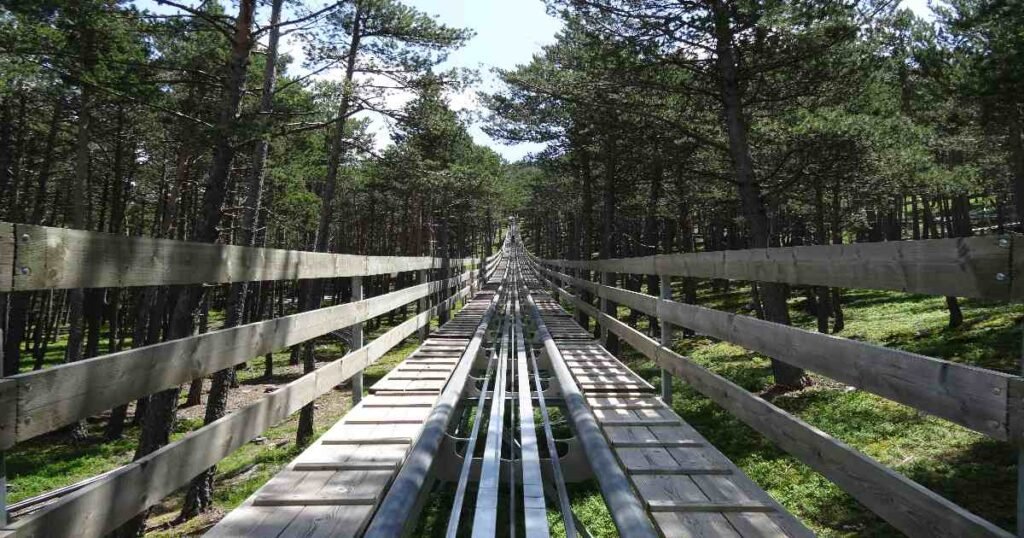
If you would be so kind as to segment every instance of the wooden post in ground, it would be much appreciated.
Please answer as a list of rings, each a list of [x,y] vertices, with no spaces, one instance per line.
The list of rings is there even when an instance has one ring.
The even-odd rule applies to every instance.
[[[619,351],[616,338],[607,328],[603,328],[601,332],[601,345],[605,347],[611,354],[617,355]],[[617,320],[618,311],[618,304],[602,296],[600,299],[600,311]],[[616,274],[608,272],[600,272],[600,283],[606,286],[616,287]]]
[[[1024,445],[1020,445],[1020,438],[1012,441],[1018,444],[1017,488],[1017,503],[1016,505],[1017,537],[1024,538]],[[1024,374],[1024,333],[1022,333],[1022,339],[1020,361],[1020,369],[1023,376]],[[1024,332],[1024,320],[1021,324]]]
[[[6,478],[5,455],[4,451],[0,448],[0,531],[8,524],[7,503],[7,487]],[[0,326],[0,366],[4,361],[4,327]],[[2,312],[4,317],[3,322],[6,322],[6,311]]]
[[[352,378],[352,401],[353,405],[357,404],[361,401],[363,394],[363,371],[359,370]],[[361,276],[353,276],[351,279],[351,302],[357,302],[363,300],[363,285]],[[363,347],[364,340],[363,327],[364,324],[360,322],[352,325],[352,349],[355,350]]]
[[[663,402],[667,405],[671,406],[672,400],[672,377],[669,371],[661,368],[661,395]],[[660,341],[661,345],[671,348],[673,337],[673,325],[659,318],[660,326]],[[667,275],[660,275],[659,298],[667,300],[672,300],[672,284],[671,277]]]
[[[418,311],[423,312],[429,309],[429,299],[432,294],[428,293],[419,299],[419,306]],[[426,340],[430,329],[430,321],[429,318],[427,322],[424,326],[420,328],[419,337],[421,343]],[[419,283],[422,284],[427,283],[429,278],[429,270],[424,269],[419,271]]]
[[[599,320],[597,324],[601,328],[600,335],[600,341],[602,346],[606,346],[609,330],[601,324]],[[606,297],[600,296],[598,301],[599,303],[599,311],[602,313],[607,313],[609,301]],[[597,279],[598,283],[610,285],[609,280],[609,274],[602,272],[596,273]]]
[[[435,304],[439,304],[447,299],[449,290],[449,285],[447,280],[451,275],[451,268],[449,248],[448,226],[446,222],[442,221],[440,225],[439,255],[441,258],[441,283],[439,290],[438,297]],[[449,305],[443,308],[440,308],[438,313],[439,319],[439,327],[448,322],[450,316]]]

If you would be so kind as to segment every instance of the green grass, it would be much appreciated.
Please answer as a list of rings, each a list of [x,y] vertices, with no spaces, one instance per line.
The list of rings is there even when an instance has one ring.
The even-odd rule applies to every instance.
[[[1016,457],[1013,447],[907,407],[812,374],[814,386],[773,399],[775,404],[988,520],[1008,529],[1014,529]],[[1021,339],[1019,306],[968,300],[961,301],[965,322],[960,328],[948,329],[948,315],[943,298],[874,291],[852,291],[845,294],[846,329],[839,335],[958,362],[1008,372],[1016,372]],[[898,536],[902,535],[818,474],[785,453],[677,379],[674,409],[780,502],[821,536]],[[771,385],[770,363],[765,357],[708,337],[676,339],[675,350],[752,391],[761,392]],[[726,293],[702,295],[702,305],[732,311],[741,311],[748,297],[746,288]],[[660,375],[654,363],[626,348],[627,364],[654,384]],[[790,301],[795,325],[814,330],[815,320],[801,311],[802,298]]]

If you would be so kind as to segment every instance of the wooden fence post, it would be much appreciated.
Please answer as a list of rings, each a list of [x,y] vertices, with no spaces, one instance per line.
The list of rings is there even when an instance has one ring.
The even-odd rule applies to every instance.
[[[419,299],[419,306],[418,311],[423,312],[429,310],[429,298],[433,294],[429,293]],[[419,337],[421,343],[426,340],[430,329],[430,320],[428,319],[427,323],[422,327],[420,328]],[[425,269],[419,271],[419,283],[423,284],[428,282],[430,271]]]
[[[601,344],[611,353],[617,356],[620,351],[617,337],[610,332],[607,328],[603,328],[601,334]],[[600,311],[614,319],[618,319],[618,304],[602,296],[600,300]],[[600,272],[600,283],[606,286],[613,287],[617,287],[616,277],[616,273],[608,272]]]
[[[361,369],[352,376],[352,401],[353,405],[357,404],[361,401],[363,394],[363,370]],[[364,346],[363,322],[352,325],[352,350],[356,350]],[[363,300],[363,285],[361,276],[353,276],[351,279],[351,301],[355,302]]]
[[[599,312],[604,313],[608,312],[609,301],[605,296],[601,295],[598,300],[599,304]],[[600,321],[598,321],[598,326],[601,327],[600,342],[602,346],[606,346],[609,332],[607,328],[601,325]],[[596,274],[598,283],[607,285],[611,285],[609,275],[604,272],[599,272]]]
[[[663,402],[667,405],[671,406],[672,400],[672,376],[668,370],[661,368],[661,394]],[[673,326],[663,319],[659,319],[660,325],[660,344],[671,349],[673,338]],[[660,275],[659,298],[666,300],[672,300],[672,281],[671,276],[665,275]]]
[[[435,304],[440,304],[447,299],[449,288],[447,280],[450,276],[451,272],[451,264],[449,244],[449,232],[446,220],[440,223],[439,251],[438,255],[441,259],[441,274],[440,278],[441,282]],[[449,321],[449,312],[448,307],[439,308],[438,314],[440,327]]]
[[[1017,528],[1017,537],[1024,538],[1024,446],[1021,445],[1021,439],[1011,439],[1011,442],[1018,444],[1017,486],[1016,514]],[[1024,375],[1024,333],[1022,333],[1022,339],[1021,352],[1019,366],[1021,370],[1021,374]],[[1022,331],[1024,331],[1024,320],[1021,324]]]
[[[6,476],[5,455],[4,451],[0,448],[0,532],[2,532],[2,528],[6,526],[8,522],[7,505],[7,497],[6,493],[7,489]],[[0,325],[0,366],[4,361],[4,327]],[[6,311],[0,312],[3,316],[3,321],[6,322]]]

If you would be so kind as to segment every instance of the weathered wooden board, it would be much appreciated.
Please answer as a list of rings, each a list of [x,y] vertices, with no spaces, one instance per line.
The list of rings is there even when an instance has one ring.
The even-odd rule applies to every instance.
[[[1021,236],[991,236],[913,241],[905,241],[706,252],[591,261],[541,260],[545,264],[557,267],[584,268],[602,272],[645,274],[772,282],[833,287],[893,290],[927,294],[1017,300],[1024,299],[1024,285],[1014,281],[1021,275],[1013,273],[1011,252]]]
[[[280,530],[286,528],[291,521],[302,511],[303,507],[258,507],[249,505],[241,507],[233,513],[233,517],[226,519],[204,535],[209,538],[227,538],[271,536],[276,538],[279,534]]]
[[[359,423],[366,424],[409,423],[420,423],[427,419],[431,407],[394,407],[360,406],[347,414],[344,419],[346,424],[355,424]]]
[[[693,305],[664,300],[631,291],[601,286],[593,291],[600,296],[607,296],[616,302],[676,325],[736,344],[792,365],[807,369],[943,418],[1001,440],[1009,440],[1012,435],[1008,405],[1010,384],[1016,376],[960,364],[859,341],[847,339]],[[554,276],[570,283],[577,279],[561,273],[549,272]],[[637,340],[629,335],[637,345],[650,347],[642,340]]]
[[[0,287],[0,291],[19,290],[139,286],[342,277],[392,273],[440,267],[442,260],[428,257],[392,257],[321,253],[245,247],[118,235],[50,227],[18,224],[13,226],[19,239],[13,286]],[[475,263],[475,259],[466,259],[466,263]]]
[[[912,536],[995,536],[1008,538],[1012,535],[865,455],[818,429],[789,414],[739,386],[660,345],[622,322],[603,316],[600,322],[628,342],[638,342],[640,351],[714,401],[738,418],[808,465],[824,475],[902,532]]]
[[[175,386],[251,359],[380,315],[413,301],[428,291],[425,283],[361,301],[307,312],[116,353],[11,377],[17,385],[18,403],[16,435],[19,441],[30,438],[160,390]],[[391,348],[407,336],[405,329],[426,323],[427,313],[420,313],[371,343],[369,349]],[[368,364],[365,357],[353,356],[346,364],[352,375]],[[460,281],[468,275],[454,278]]]
[[[709,529],[700,517],[709,517],[731,533],[744,536],[813,536],[811,532],[748,478],[734,465],[660,400],[646,390],[616,394],[587,395],[586,401],[600,425],[602,431],[640,496],[662,536],[697,536]],[[704,491],[698,480],[712,479],[715,486],[720,481],[733,486],[732,490],[725,486],[709,489],[715,497]],[[612,356],[596,344],[589,344],[585,352],[592,356]],[[757,515],[764,518],[731,520],[732,515],[742,516]],[[663,518],[662,513],[685,516]]]
[[[386,424],[382,425],[360,424],[347,425],[340,423],[324,434],[322,438],[323,444],[369,444],[375,440],[379,444],[409,444],[417,437],[421,429],[421,425],[411,424]]]
[[[372,505],[379,501],[385,487],[391,478],[392,472],[376,470],[344,470],[340,471],[326,470],[306,471],[287,469],[279,473],[258,492],[251,501],[253,506],[344,505]]]
[[[0,451],[13,446],[16,442],[17,382],[6,379],[0,379]],[[0,342],[2,342],[3,332],[4,331],[0,330]]]
[[[0,222],[0,292],[13,289],[13,276],[16,269],[14,264],[15,258],[16,241],[14,225],[9,223]]]
[[[376,444],[354,445],[333,445],[318,443],[302,453],[291,465],[294,470],[392,470],[397,469],[408,450],[410,446],[397,444],[387,445]]]
[[[748,503],[716,502],[683,502],[672,500],[664,501],[648,501],[648,509],[652,512],[708,512],[712,513],[716,512],[720,513],[729,512],[771,512],[775,510],[775,507],[769,504],[752,502]]]
[[[373,506],[307,506],[296,516],[278,536],[293,536],[307,538],[355,538],[362,535],[363,530],[373,512]]]
[[[237,448],[346,380],[356,372],[350,363],[357,362],[363,367],[382,356],[392,347],[414,333],[441,304],[430,311],[423,312],[392,329],[369,344],[286,385],[269,395],[183,437],[99,480],[65,497],[59,502],[18,520],[12,526],[17,535],[51,538],[104,535],[189,482],[195,476],[218,462]],[[260,535],[254,526],[246,536]],[[282,507],[273,507],[268,510],[282,510]],[[310,508],[304,508],[300,515]]]

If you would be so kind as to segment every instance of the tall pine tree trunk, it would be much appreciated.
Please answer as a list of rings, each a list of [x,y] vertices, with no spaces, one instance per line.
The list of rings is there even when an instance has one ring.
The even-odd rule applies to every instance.
[[[245,187],[245,195],[238,243],[248,247],[254,245],[259,209],[265,175],[265,164],[269,149],[269,140],[265,134],[258,141],[254,150],[253,161]],[[270,31],[260,106],[260,114],[268,117],[272,109],[280,33],[280,22],[283,0],[273,0],[270,24]],[[193,479],[178,519],[183,522],[212,507],[215,467],[211,467]],[[209,424],[223,417],[226,413],[228,396],[232,378],[232,369],[228,368],[217,372],[213,375],[203,424]],[[226,309],[227,315],[224,328],[236,327],[243,320],[245,299],[248,289],[247,282],[231,283]]]
[[[314,250],[318,252],[327,252],[330,245],[330,228],[334,218],[334,203],[340,170],[346,146],[345,124],[350,112],[351,102],[354,96],[353,90],[354,78],[361,39],[364,13],[362,3],[357,0],[355,9],[344,78],[341,102],[338,109],[337,120],[332,127],[326,179],[321,194],[321,209]],[[313,432],[314,407],[311,402],[301,409],[297,433],[297,443],[302,447],[312,440]],[[319,280],[303,281],[303,310],[313,310],[319,308],[322,298],[323,282]],[[304,343],[302,356],[304,373],[309,373],[315,370],[314,341]]]
[[[733,46],[733,30],[731,24],[729,8],[723,0],[712,0],[717,58],[721,87],[721,100],[723,107],[723,114],[729,141],[729,151],[744,215],[750,228],[751,248],[768,248],[770,240],[766,208],[756,176],[749,144],[736,56]],[[760,299],[767,320],[788,325],[790,321],[787,303],[787,287],[778,283],[760,283],[759,288]],[[804,373],[801,369],[773,359],[772,366],[776,384],[786,387],[801,387],[804,383]]]
[[[225,88],[216,125],[217,136],[193,241],[215,243],[220,234],[219,226],[222,206],[226,197],[228,181],[235,151],[236,137],[239,132],[239,113],[253,41],[253,27],[256,4],[255,0],[241,0],[235,23],[231,49],[225,71]],[[135,459],[145,456],[167,444],[173,427],[180,388],[176,387],[156,394],[150,398]],[[175,289],[174,308],[169,329],[168,339],[184,338],[190,335],[194,315],[203,297],[202,286],[185,286]],[[119,536],[136,536],[144,532],[147,509],[116,531]]]

